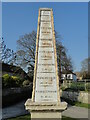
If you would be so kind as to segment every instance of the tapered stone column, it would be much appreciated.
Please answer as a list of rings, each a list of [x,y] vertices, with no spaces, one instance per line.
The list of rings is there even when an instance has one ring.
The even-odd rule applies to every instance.
[[[31,115],[31,119],[38,118],[56,118],[60,119],[61,117],[61,112],[65,110],[67,107],[67,103],[65,102],[61,102],[60,99],[59,83],[58,74],[57,62],[56,45],[54,27],[53,17],[53,13],[52,9],[48,8],[41,8],[39,9],[38,22],[37,35],[36,44],[36,48],[35,63],[34,72],[33,87],[32,100],[28,99],[25,104],[26,110],[29,110]]]

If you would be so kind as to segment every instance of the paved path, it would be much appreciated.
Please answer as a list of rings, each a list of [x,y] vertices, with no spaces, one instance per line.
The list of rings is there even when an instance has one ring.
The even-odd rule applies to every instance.
[[[19,103],[10,107],[5,108],[4,107],[2,111],[3,115],[2,113],[3,119],[8,118],[14,117],[26,114],[28,113],[25,109],[24,105],[25,101],[23,101]],[[67,109],[68,110],[65,110],[62,114],[62,115],[73,118],[88,118],[88,109],[80,107],[72,106],[69,105]]]
[[[62,115],[65,116],[73,118],[88,118],[88,114],[89,115],[88,113],[90,112],[90,109],[85,108],[81,107],[72,106],[68,106],[67,110],[63,111]]]
[[[25,102],[26,101],[23,101],[15,105],[8,107],[2,109],[2,117],[3,119],[8,118],[14,117],[26,114],[28,114],[28,111],[26,111],[24,106]]]

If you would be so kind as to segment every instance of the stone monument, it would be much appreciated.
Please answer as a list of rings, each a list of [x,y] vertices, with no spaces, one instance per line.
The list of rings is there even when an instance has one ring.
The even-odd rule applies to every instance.
[[[34,72],[33,87],[32,100],[30,99],[27,100],[25,104],[26,110],[29,110],[31,114],[31,119],[34,118],[59,118],[60,120],[61,116],[61,112],[65,110],[67,107],[67,103],[65,102],[61,102],[60,99],[59,82],[58,74],[57,61],[56,47],[55,38],[54,26],[53,17],[53,13],[52,9],[48,8],[41,8],[39,9],[38,22],[37,35],[36,44],[36,48],[35,63]]]

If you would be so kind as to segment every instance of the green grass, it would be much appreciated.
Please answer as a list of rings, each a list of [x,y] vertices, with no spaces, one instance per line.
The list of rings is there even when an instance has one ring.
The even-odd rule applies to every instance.
[[[30,115],[24,115],[26,116],[23,116],[12,118],[6,120],[30,120]],[[79,119],[67,117],[63,116],[62,119],[63,120],[77,120]]]
[[[75,106],[82,107],[84,107],[90,109],[90,104],[83,103],[77,102],[76,101]]]
[[[69,104],[73,106],[83,107],[86,108],[90,109],[90,104],[78,102],[71,101],[70,99],[63,98],[63,100],[67,102]]]
[[[30,115],[23,115],[25,116],[21,116],[13,118],[7,119],[10,120],[30,120],[30,118],[31,120]]]
[[[80,119],[73,118],[62,116],[62,120],[78,120]]]

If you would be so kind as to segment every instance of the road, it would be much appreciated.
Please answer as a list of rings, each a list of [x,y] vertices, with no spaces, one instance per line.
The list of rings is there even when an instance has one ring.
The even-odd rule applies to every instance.
[[[3,119],[1,120],[5,120],[4,119],[18,116],[28,114],[28,111],[26,111],[24,105],[25,101],[23,101],[15,105],[5,108],[2,109],[2,117]],[[62,112],[63,117],[64,116],[65,116],[73,118],[88,118],[88,114],[90,109],[89,110],[86,108],[79,107],[73,106],[68,105],[67,111],[66,109],[64,112]]]

